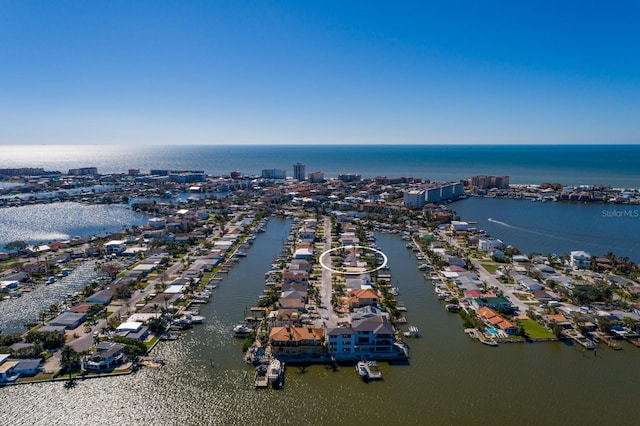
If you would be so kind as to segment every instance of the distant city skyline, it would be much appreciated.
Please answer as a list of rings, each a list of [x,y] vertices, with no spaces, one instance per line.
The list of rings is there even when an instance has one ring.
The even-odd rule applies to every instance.
[[[208,1],[173,2],[144,0],[99,2],[9,0],[1,2],[0,53],[0,145],[91,145],[120,144],[127,145],[404,144],[640,144],[640,58],[638,54],[640,3],[629,0],[611,3],[567,1],[513,2],[390,2]]]

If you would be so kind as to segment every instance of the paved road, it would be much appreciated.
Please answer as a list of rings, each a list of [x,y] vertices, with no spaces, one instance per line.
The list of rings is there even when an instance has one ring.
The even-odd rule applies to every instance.
[[[332,292],[332,272],[323,267],[320,293],[321,299],[321,306],[319,309],[319,313],[321,316],[320,324],[325,323],[327,327],[336,327],[338,322],[338,316],[333,309],[331,302]],[[324,217],[324,233],[325,239],[324,248],[325,252],[331,248],[332,241],[331,228],[331,221],[329,217]],[[330,255],[327,255],[324,259],[325,263],[330,264]]]
[[[514,286],[507,286],[503,283],[495,278],[495,276],[487,271],[478,260],[471,258],[470,259],[479,277],[482,281],[486,282],[489,287],[495,287],[503,293],[505,297],[507,297],[512,305],[518,308],[520,314],[524,314],[531,306],[526,304],[521,300],[519,299],[513,294]],[[460,247],[457,241],[451,237],[443,234],[440,234],[449,244],[463,251],[465,250]]]

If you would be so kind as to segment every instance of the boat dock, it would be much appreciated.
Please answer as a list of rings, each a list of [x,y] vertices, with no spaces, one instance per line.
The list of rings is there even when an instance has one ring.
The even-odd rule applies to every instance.
[[[622,349],[622,345],[614,340],[611,336],[608,336],[603,333],[599,332],[598,333],[594,333],[595,337],[601,341],[602,341],[610,347],[615,350],[620,350]]]
[[[378,370],[376,361],[359,361],[356,366],[356,371],[360,377],[367,381],[372,380],[382,380],[382,373]]]
[[[621,336],[628,342],[632,344],[637,347],[640,347],[640,338],[639,338],[636,336],[632,337],[632,336],[625,335]]]

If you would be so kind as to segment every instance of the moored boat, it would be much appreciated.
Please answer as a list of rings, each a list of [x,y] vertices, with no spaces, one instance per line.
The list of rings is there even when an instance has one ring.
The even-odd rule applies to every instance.
[[[267,373],[267,377],[272,386],[276,386],[280,387],[283,385],[284,367],[284,363],[279,360],[274,358],[269,365]]]
[[[233,332],[235,336],[242,337],[246,336],[252,332],[251,328],[244,324],[236,324],[232,329]]]
[[[378,370],[376,361],[359,361],[356,365],[355,369],[357,373],[362,379],[366,381],[373,380],[382,380],[382,373]]]

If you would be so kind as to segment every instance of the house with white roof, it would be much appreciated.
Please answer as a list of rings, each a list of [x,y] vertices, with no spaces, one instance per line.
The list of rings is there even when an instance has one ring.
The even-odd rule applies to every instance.
[[[588,268],[591,264],[591,254],[587,252],[583,251],[570,251],[570,265],[575,269],[583,269]]]

